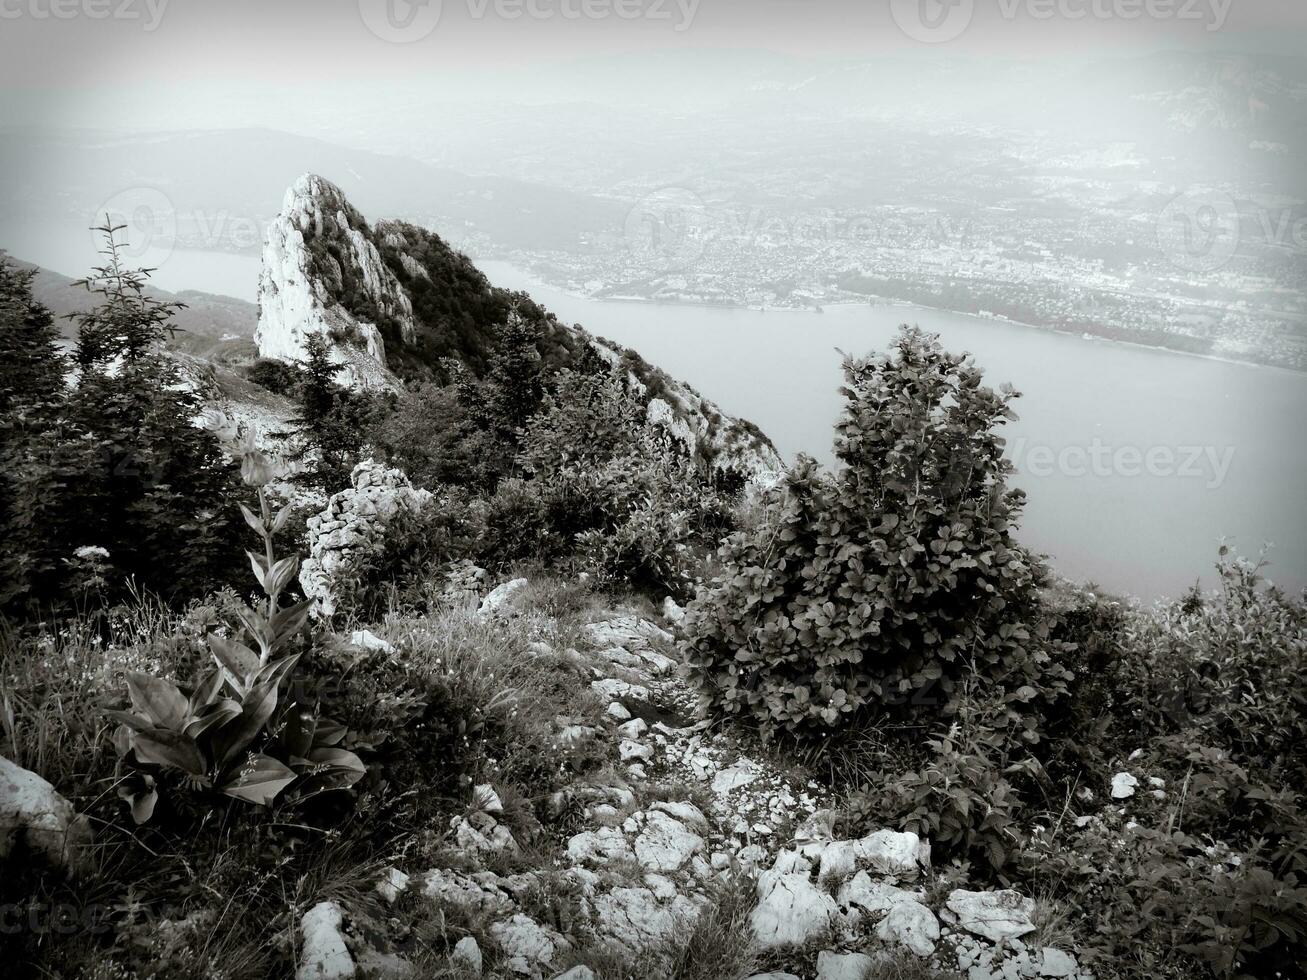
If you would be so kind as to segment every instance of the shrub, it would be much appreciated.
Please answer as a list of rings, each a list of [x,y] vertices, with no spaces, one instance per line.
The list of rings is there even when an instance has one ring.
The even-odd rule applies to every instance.
[[[1066,673],[1050,660],[1054,650],[1037,596],[1046,570],[1013,539],[1024,496],[1006,483],[1010,469],[997,428],[1011,417],[1011,388],[999,394],[981,385],[981,373],[968,358],[943,352],[935,337],[904,327],[892,355],[845,362],[847,406],[837,426],[836,453],[841,469],[829,477],[803,459],[776,490],[777,499],[760,527],[732,536],[720,552],[723,571],[692,603],[687,624],[693,677],[710,709],[755,720],[767,730],[842,727],[865,709],[934,704],[949,712],[959,681],[973,675],[1003,691],[1007,718],[1028,741],[1037,739],[1038,714],[1031,702],[1056,698]]]
[[[400,509],[387,524],[380,548],[363,559],[348,578],[340,578],[333,584],[338,612],[368,621],[380,620],[390,609],[423,610],[431,609],[444,586],[444,572],[450,563],[470,554],[482,528],[482,516],[464,495],[451,489],[424,504],[419,510]]]
[[[1005,732],[992,724],[1003,715],[1002,703],[978,704],[965,697],[960,700],[959,718],[951,727],[924,742],[933,759],[917,769],[904,772],[882,772],[871,781],[875,788],[856,792],[850,799],[851,814],[858,823],[873,827],[889,825],[914,832],[932,842],[932,856],[984,861],[994,873],[1004,871],[1026,838],[1020,826],[1022,799],[1008,776],[1034,765],[1032,761],[1012,762]]]
[[[275,394],[286,396],[292,395],[300,381],[300,372],[293,366],[275,359],[259,358],[244,371],[247,380]]]

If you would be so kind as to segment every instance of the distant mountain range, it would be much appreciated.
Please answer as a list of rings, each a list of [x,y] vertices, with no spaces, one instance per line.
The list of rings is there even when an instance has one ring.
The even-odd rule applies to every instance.
[[[254,351],[253,337],[258,318],[258,305],[233,298],[190,290],[177,293],[151,288],[147,291],[162,301],[179,301],[187,305],[178,311],[172,320],[178,330],[172,345],[188,353],[211,359],[249,357]],[[98,297],[69,277],[11,256],[9,262],[19,268],[36,270],[32,295],[56,315],[60,332],[70,340],[76,336],[76,326],[70,317],[89,310],[96,305]]]

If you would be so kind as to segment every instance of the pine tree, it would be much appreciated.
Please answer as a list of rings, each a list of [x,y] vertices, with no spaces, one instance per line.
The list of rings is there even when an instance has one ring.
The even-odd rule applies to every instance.
[[[67,393],[65,378],[67,361],[60,349],[52,314],[31,296],[35,271],[21,271],[0,259],[0,385],[0,533],[5,543],[0,568],[0,608],[10,607],[49,588],[60,571],[60,556],[51,543],[67,535],[67,516],[57,506],[59,492],[64,483],[69,456],[82,451],[76,440],[69,439],[63,419]]]
[[[0,360],[0,418],[9,418],[14,412],[59,400],[64,390],[64,377],[67,366],[59,345],[59,338],[51,312],[33,299],[31,286],[36,270],[20,271],[0,256],[0,348],[5,354]]]
[[[293,420],[293,430],[301,439],[302,447],[295,457],[302,460],[316,455],[316,465],[307,475],[307,481],[329,491],[337,490],[346,485],[353,467],[359,458],[369,414],[367,400],[342,387],[336,380],[339,368],[330,357],[330,345],[322,335],[311,335],[306,342],[307,359],[298,392],[300,415]]]
[[[69,416],[80,437],[95,448],[90,458],[79,458],[86,470],[64,495],[66,505],[76,506],[83,515],[73,547],[85,545],[107,548],[115,572],[167,597],[195,594],[228,577],[239,529],[234,501],[240,490],[236,468],[224,455],[215,437],[192,424],[203,404],[162,345],[175,331],[171,317],[185,304],[162,301],[148,292],[149,271],[124,268],[115,234],[121,228],[105,224],[100,229],[104,233],[106,262],[81,284],[102,300],[93,310],[73,317],[79,329],[75,359],[82,373],[69,399]]]

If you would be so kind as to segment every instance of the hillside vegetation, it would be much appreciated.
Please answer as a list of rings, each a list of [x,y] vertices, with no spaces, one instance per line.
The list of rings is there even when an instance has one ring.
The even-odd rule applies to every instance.
[[[348,391],[318,341],[303,364],[251,363],[248,374],[296,406],[284,434],[226,442],[192,423],[203,406],[162,348],[175,312],[109,249],[69,357],[27,274],[0,263],[0,524],[8,547],[0,564],[0,789],[0,952],[14,977],[530,978],[680,980],[1099,977],[1127,980],[1302,976],[1307,965],[1307,754],[1307,600],[1266,585],[1258,563],[1220,550],[1218,588],[1150,607],[1063,581],[1019,540],[1023,494],[1009,485],[1001,435],[1018,393],[990,387],[970,359],[905,326],[889,352],[847,360],[833,472],[801,459],[772,487],[744,487],[646,417],[655,372],[569,344],[524,297],[499,293],[423,231],[390,225],[410,258],[429,245],[428,286],[411,287],[424,369],[395,393]]]

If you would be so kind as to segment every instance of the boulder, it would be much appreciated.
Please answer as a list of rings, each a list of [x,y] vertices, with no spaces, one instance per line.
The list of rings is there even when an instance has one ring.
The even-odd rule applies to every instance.
[[[855,876],[842,884],[837,894],[837,900],[840,905],[847,908],[857,908],[872,914],[881,914],[905,902],[921,902],[920,897],[913,893],[884,882],[872,879],[866,871],[859,871]]]
[[[620,647],[630,652],[638,654],[650,649],[653,642],[673,643],[674,639],[669,633],[652,623],[635,616],[620,616],[609,620],[588,624],[585,628],[589,637],[596,647],[602,649]]]
[[[476,976],[481,976],[483,969],[483,956],[477,941],[472,936],[466,936],[457,942],[451,954],[451,961]]]
[[[88,818],[77,814],[72,804],[60,795],[48,781],[0,756],[0,859],[6,860],[17,850],[33,855],[53,866],[74,873],[80,868],[86,850],[94,840]]]
[[[758,942],[763,949],[804,945],[827,934],[840,911],[832,896],[814,886],[807,873],[789,873],[769,871],[761,873],[757,886],[759,901],[751,916],[751,925]]]
[[[494,589],[482,600],[478,610],[479,615],[486,617],[506,611],[516,593],[528,585],[528,580],[524,578],[517,578],[501,584]]]
[[[676,896],[669,905],[663,905],[649,888],[617,888],[594,899],[594,930],[633,959],[658,949],[679,934],[689,934],[698,913],[697,907],[684,896]]]
[[[929,845],[923,843],[915,833],[880,830],[859,840],[837,841],[809,846],[819,851],[819,881],[824,883],[848,877],[861,869],[867,869],[876,874],[910,880],[917,878],[922,868],[929,866]]]
[[[616,861],[634,861],[634,854],[628,839],[615,827],[602,827],[595,831],[586,831],[572,837],[568,842],[567,853],[569,860],[575,864],[587,864],[601,867]]]
[[[874,965],[874,961],[871,956],[861,953],[839,953],[831,951],[824,951],[819,954],[817,964],[817,980],[866,980]]]
[[[634,851],[637,859],[644,868],[656,872],[673,872],[682,869],[690,858],[704,848],[704,840],[687,829],[682,823],[665,812],[654,810],[644,814],[643,824],[634,844]]]
[[[342,934],[343,912],[340,906],[334,902],[326,901],[316,905],[303,915],[300,924],[302,940],[300,964],[296,972],[296,980],[352,980],[356,975],[356,967]]]
[[[750,784],[762,776],[761,767],[746,758],[738,761],[728,768],[720,771],[713,776],[711,787],[714,795],[721,796],[727,795],[734,790]]]
[[[396,868],[391,867],[384,872],[375,886],[375,890],[387,904],[394,904],[402,894],[406,892],[410,882],[410,876]]]
[[[369,630],[354,630],[349,637],[351,645],[370,652],[377,652],[387,654],[396,654],[396,648],[386,640],[378,637]]]
[[[956,915],[961,928],[996,943],[1018,938],[1034,931],[1036,927],[1031,920],[1034,910],[1034,902],[1011,890],[987,892],[957,889],[951,892],[946,901],[947,908]]]
[[[541,976],[558,954],[569,948],[566,940],[553,930],[543,927],[530,917],[522,913],[518,913],[505,920],[492,924],[488,931],[503,953],[509,969],[515,973],[535,977]]]
[[[934,951],[936,942],[940,936],[940,926],[935,916],[927,907],[914,901],[905,901],[893,906],[885,917],[877,924],[876,934],[881,940],[905,946],[919,957],[929,957]]]
[[[1076,976],[1078,969],[1078,963],[1073,955],[1051,947],[1045,947],[1040,951],[1039,966],[1039,976],[1049,978],[1070,978]]]

